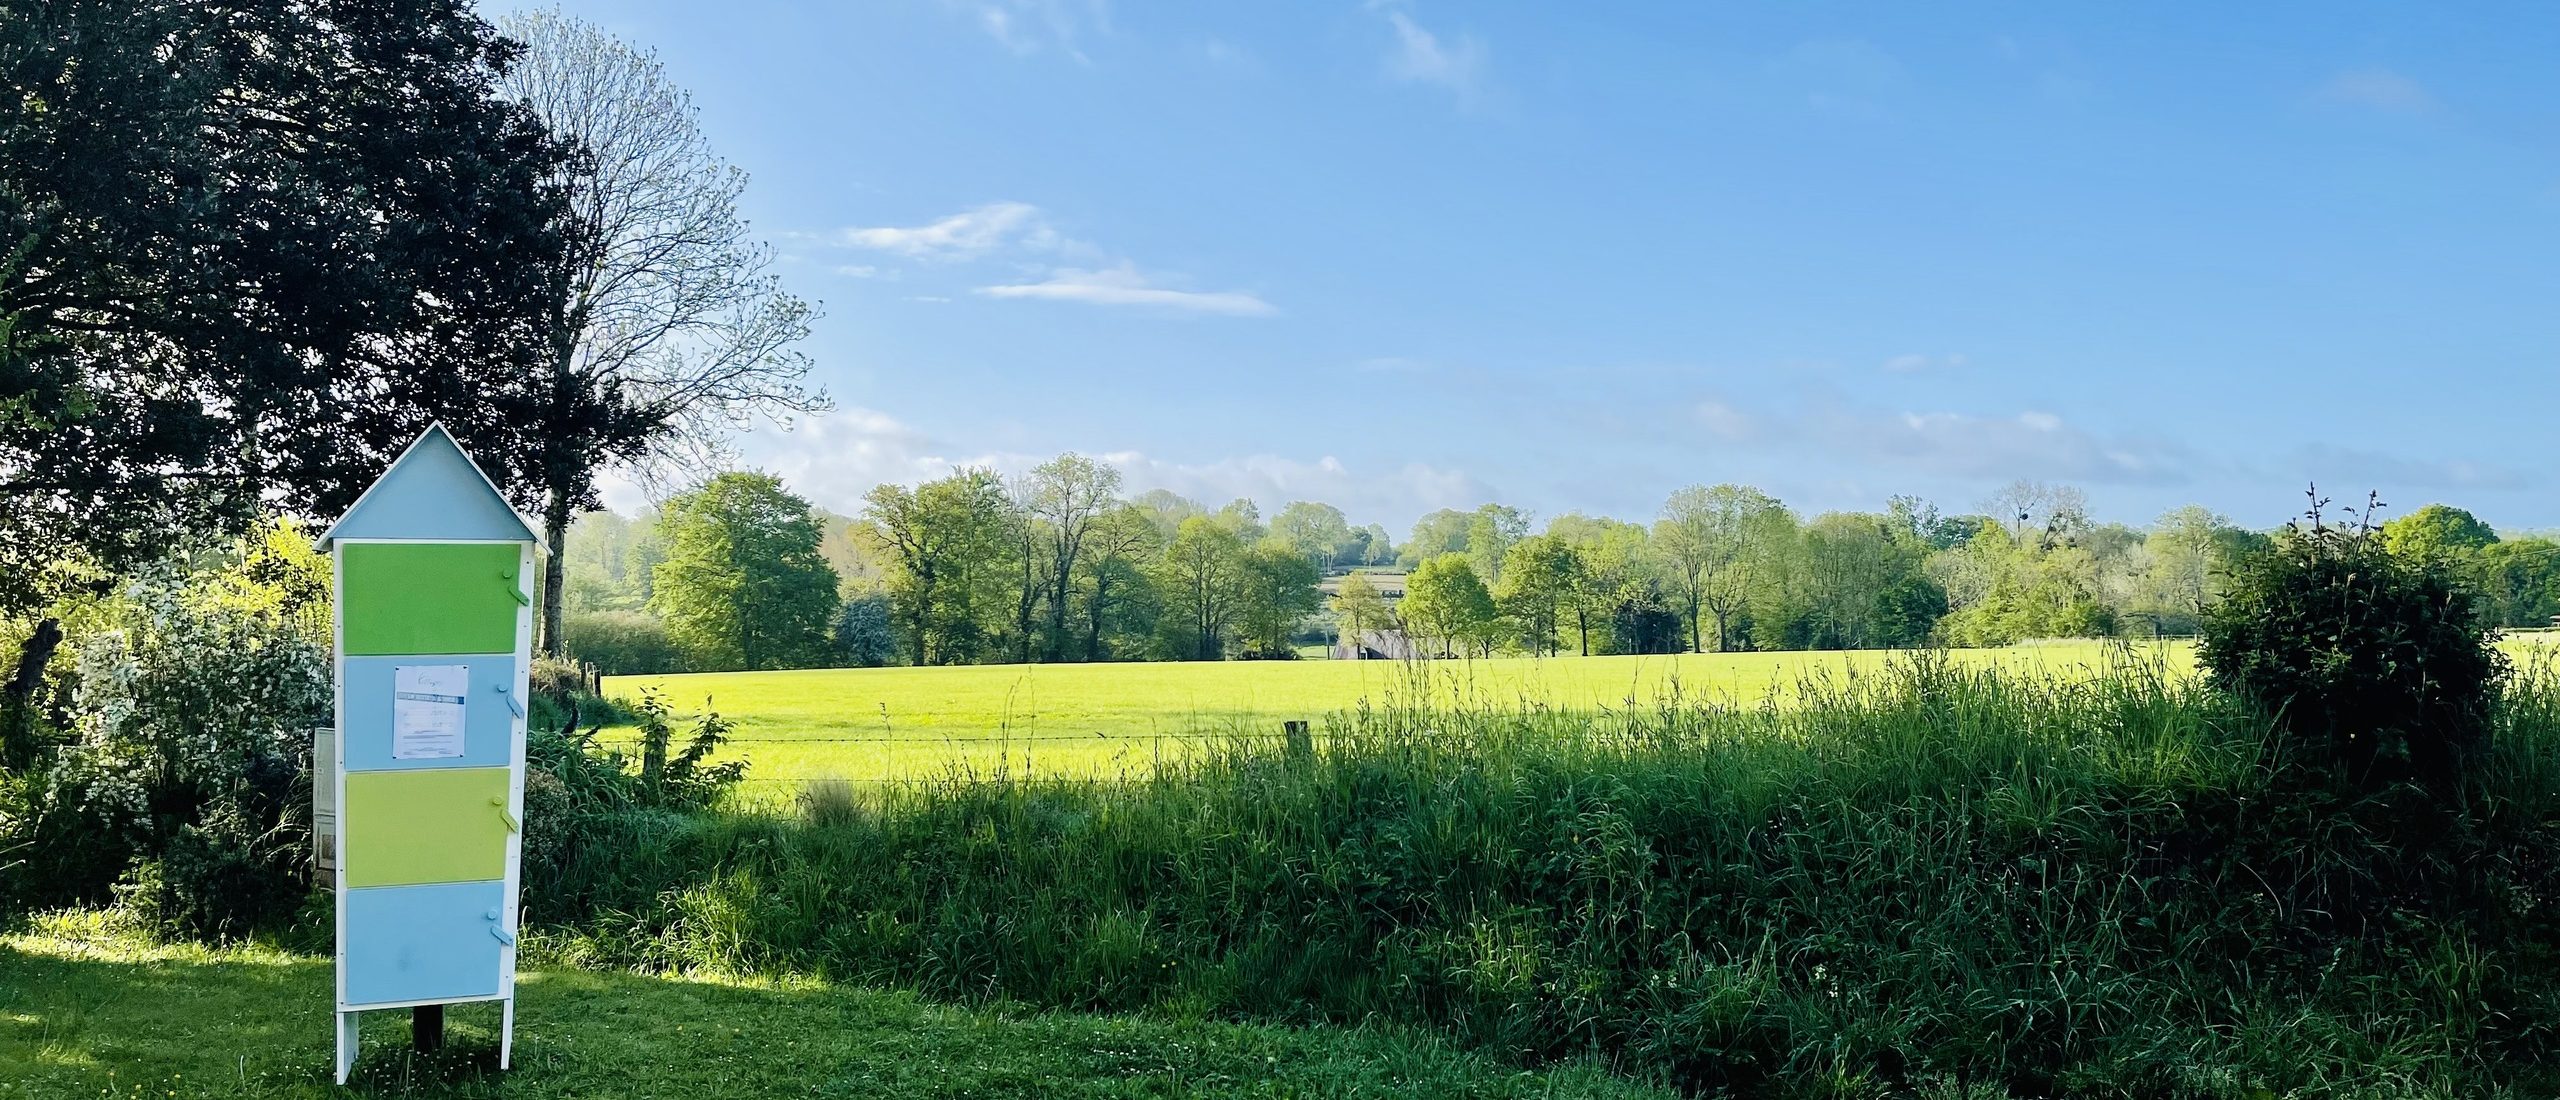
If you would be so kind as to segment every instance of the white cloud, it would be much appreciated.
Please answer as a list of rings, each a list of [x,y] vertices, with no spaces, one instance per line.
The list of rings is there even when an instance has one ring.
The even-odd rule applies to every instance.
[[[1054,246],[1057,239],[1036,206],[1020,202],[1007,201],[986,204],[921,226],[850,228],[838,231],[836,242],[847,246],[890,252],[920,259],[945,260],[975,258],[1016,243],[1039,247]]]
[[[1090,64],[1090,59],[1081,49],[1080,40],[1087,31],[1107,33],[1110,28],[1108,0],[950,0],[949,5],[968,12],[981,29],[1006,49],[1023,57],[1054,49],[1081,63]]]
[[[2051,413],[2031,410],[2019,413],[2017,419],[2019,423],[2037,431],[2050,433],[2063,431],[2066,426],[2060,417]]]
[[[1722,401],[1708,400],[1700,403],[1695,410],[1698,421],[1711,436],[1730,442],[1750,441],[1757,433],[1758,425],[1750,416]]]
[[[2317,90],[2320,98],[2333,102],[2398,114],[2421,114],[2433,109],[2436,101],[2424,86],[2407,76],[2383,68],[2365,68],[2338,73]]]
[[[1396,3],[1372,3],[1372,9],[1381,11],[1396,35],[1397,45],[1386,61],[1388,74],[1401,81],[1441,85],[1456,93],[1462,102],[1472,101],[1482,88],[1488,53],[1483,42],[1472,35],[1460,35],[1448,41],[1416,22]]]
[[[1168,460],[1131,449],[1094,454],[1096,458],[1121,470],[1130,496],[1161,487],[1215,506],[1239,497],[1252,498],[1269,514],[1291,500],[1317,499],[1344,509],[1357,522],[1383,521],[1396,531],[1423,513],[1442,507],[1468,507],[1497,495],[1485,484],[1461,472],[1415,462],[1387,471],[1358,470],[1329,454],[1311,460],[1260,453],[1196,462]],[[1008,475],[1021,474],[1052,455],[1011,452],[970,452],[946,446],[920,430],[878,410],[852,407],[801,419],[788,429],[767,427],[740,440],[740,455],[749,463],[780,475],[792,489],[820,506],[848,516],[860,510],[863,496],[880,483],[913,484],[947,475],[954,467],[983,467]],[[636,495],[609,495],[608,503],[626,511],[642,502]]]
[[[1042,282],[979,287],[977,293],[998,298],[1027,298],[1082,302],[1103,305],[1138,305],[1235,316],[1269,316],[1277,313],[1276,308],[1255,295],[1236,291],[1216,292],[1185,291],[1156,286],[1129,264],[1106,270],[1059,268]]]
[[[2190,480],[2201,461],[2186,447],[2157,438],[2092,432],[2051,411],[2030,409],[2001,416],[1947,411],[1894,411],[1865,404],[1838,393],[1815,389],[1795,404],[1753,408],[1715,397],[1690,405],[1683,438],[1739,446],[1783,457],[1800,457],[1893,471],[1898,475],[1924,474],[2003,481],[2020,478],[2123,484],[2172,484]]]
[[[1397,532],[1424,513],[1441,508],[1470,507],[1497,496],[1491,488],[1465,473],[1415,462],[1382,473],[1357,471],[1330,454],[1312,461],[1265,454],[1235,457],[1200,463],[1168,461],[1132,451],[1098,456],[1123,471],[1131,494],[1161,487],[1214,506],[1239,497],[1254,499],[1267,517],[1292,500],[1319,500],[1342,509],[1356,523],[1381,522]]]
[[[2162,441],[2101,435],[2073,425],[2054,413],[2031,410],[2004,417],[1948,412],[1885,413],[1837,404],[1813,409],[1805,423],[1810,439],[1873,460],[1949,475],[2002,479],[2023,477],[2104,483],[2166,484],[2186,481],[2193,459],[2183,448]]]
[[[1104,305],[1149,306],[1172,310],[1239,316],[1270,316],[1279,311],[1255,294],[1238,291],[1196,291],[1161,285],[1126,259],[1114,261],[1107,251],[1057,233],[1037,205],[1016,201],[990,203],[919,226],[847,228],[825,238],[840,246],[889,252],[925,261],[954,262],[1004,257],[1026,271],[1043,273],[1037,279],[978,286],[977,294],[998,299],[1046,299]],[[895,280],[899,273],[864,265],[843,265],[834,269],[841,275]],[[1046,266],[1061,259],[1088,261],[1091,267]]]

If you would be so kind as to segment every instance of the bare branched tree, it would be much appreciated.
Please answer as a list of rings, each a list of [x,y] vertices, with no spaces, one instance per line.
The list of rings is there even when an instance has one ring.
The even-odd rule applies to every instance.
[[[817,312],[778,284],[771,248],[751,236],[736,207],[747,176],[711,152],[688,94],[669,80],[656,56],[555,11],[533,11],[504,20],[502,31],[526,47],[502,86],[581,152],[555,181],[569,200],[563,307],[553,331],[551,401],[537,413],[554,427],[542,519],[549,552],[542,616],[542,651],[559,653],[565,532],[576,510],[593,506],[597,474],[618,468],[654,485],[707,472],[728,461],[728,438],[760,416],[777,421],[826,407],[825,395],[807,385],[808,357],[796,350]]]

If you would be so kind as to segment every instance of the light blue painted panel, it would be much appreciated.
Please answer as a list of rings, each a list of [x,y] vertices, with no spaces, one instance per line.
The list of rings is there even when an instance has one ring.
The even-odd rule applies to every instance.
[[[492,540],[534,540],[534,535],[473,467],[450,437],[439,429],[428,432],[328,533],[328,538]]]
[[[345,659],[343,689],[345,734],[344,766],[351,771],[465,767],[503,767],[512,763],[511,742],[515,715],[508,702],[516,686],[516,665],[512,655],[459,655],[417,656],[354,656]],[[415,665],[462,665],[469,668],[469,692],[465,706],[463,756],[457,757],[393,760],[393,717],[396,668]]]
[[[347,1003],[357,1005],[491,996],[500,993],[504,943],[492,931],[502,929],[503,882],[482,882],[352,889],[345,892],[343,964]]]

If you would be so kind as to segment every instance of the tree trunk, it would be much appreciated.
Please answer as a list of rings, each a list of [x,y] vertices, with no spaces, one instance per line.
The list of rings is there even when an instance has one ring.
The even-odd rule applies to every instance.
[[[540,598],[539,651],[541,655],[555,658],[565,656],[563,629],[563,591],[565,584],[565,539],[571,516],[570,500],[563,489],[555,485],[548,490],[543,515],[546,558],[543,564]]]
[[[36,693],[42,683],[43,673],[63,638],[58,619],[46,617],[38,620],[33,632],[23,644],[11,677],[0,689],[0,770],[21,771],[33,763],[38,746],[36,740],[38,709]]]

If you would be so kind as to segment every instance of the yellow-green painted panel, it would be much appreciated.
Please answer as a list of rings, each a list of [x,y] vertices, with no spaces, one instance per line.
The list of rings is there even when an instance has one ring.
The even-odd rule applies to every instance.
[[[343,807],[346,841],[342,854],[349,887],[411,885],[503,879],[506,841],[511,831],[506,810],[510,772],[505,767],[347,773]]]
[[[347,543],[343,545],[343,651],[350,655],[456,654],[515,653],[520,589],[518,574],[520,548],[517,544],[447,544]]]

